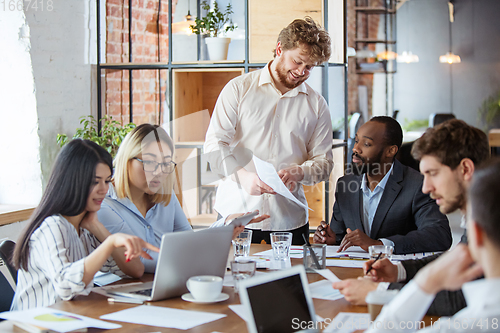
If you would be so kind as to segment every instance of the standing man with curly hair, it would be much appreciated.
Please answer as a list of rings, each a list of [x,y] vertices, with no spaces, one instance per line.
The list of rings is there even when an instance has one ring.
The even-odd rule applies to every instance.
[[[283,182],[302,203],[307,203],[301,184],[313,184],[327,179],[333,167],[332,152],[332,128],[329,110],[325,99],[305,82],[314,67],[328,60],[331,52],[331,41],[328,33],[310,18],[295,20],[280,32],[274,52],[274,59],[263,68],[233,79],[223,89],[217,101],[206,136],[205,153],[210,153],[208,157],[212,170],[224,177],[217,190],[215,210],[223,217],[234,211],[249,211],[257,209],[271,217],[263,222],[252,224],[254,242],[268,241],[272,231],[292,231],[294,244],[303,244],[302,234],[309,234],[308,211],[277,193],[259,178],[252,163],[248,163],[253,155],[272,164]]]

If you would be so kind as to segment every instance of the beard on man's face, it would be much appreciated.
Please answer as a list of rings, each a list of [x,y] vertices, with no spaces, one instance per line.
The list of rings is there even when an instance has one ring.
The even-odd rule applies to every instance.
[[[305,75],[301,80],[294,82],[289,82],[288,77],[288,75],[289,71],[285,69],[284,63],[284,59],[283,61],[281,57],[278,61],[276,65],[276,70],[278,77],[279,80],[282,85],[289,89],[293,89],[297,87],[304,82],[307,78]]]
[[[359,154],[355,153],[352,154],[353,158],[355,156],[362,161],[355,164],[353,161],[351,168],[353,174],[358,175],[362,175],[366,173],[370,175],[375,175],[379,174],[383,172],[382,167],[381,160],[383,152],[383,148],[374,158],[369,161],[368,162],[368,158],[360,156]]]

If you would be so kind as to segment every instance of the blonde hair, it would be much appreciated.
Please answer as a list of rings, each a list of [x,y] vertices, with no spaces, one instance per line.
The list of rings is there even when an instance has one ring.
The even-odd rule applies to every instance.
[[[173,142],[164,129],[156,125],[146,124],[142,124],[128,134],[120,146],[113,163],[115,171],[114,173],[113,182],[117,196],[120,198],[127,198],[131,199],[129,180],[129,162],[135,157],[142,153],[142,148],[151,143],[158,143],[163,142],[168,145],[173,155],[174,151]],[[162,184],[162,188],[156,193],[149,196],[152,203],[162,203],[165,207],[169,204],[173,190],[175,179],[173,172],[166,176],[166,180]]]

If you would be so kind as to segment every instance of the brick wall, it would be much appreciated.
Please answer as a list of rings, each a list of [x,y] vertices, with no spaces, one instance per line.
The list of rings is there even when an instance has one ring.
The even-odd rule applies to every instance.
[[[373,74],[356,74],[356,61],[354,57],[348,59],[348,109],[350,114],[360,110],[358,102],[358,86],[367,86],[368,94],[368,111],[370,116],[372,112]],[[358,36],[361,37],[376,38],[378,33],[380,19],[380,15],[369,15],[367,20],[368,28],[368,36],[365,36],[366,27],[365,25],[364,14],[356,14],[354,8],[356,4],[356,0],[347,0],[347,30],[348,46],[351,47],[356,48],[354,41],[356,34],[356,15],[358,15]],[[383,6],[382,0],[358,0],[358,4],[361,6]],[[368,49],[375,51],[375,44],[369,44]],[[364,44],[358,44],[358,47],[362,47]]]
[[[168,62],[168,0],[163,0],[132,0],[132,26],[131,30],[132,50],[132,63]],[[168,112],[165,99],[166,83],[168,76],[167,70],[133,70],[132,74],[133,108],[133,122],[137,124],[146,123],[162,124],[164,112]],[[107,0],[106,7],[106,63],[129,63],[129,1],[123,0]],[[105,70],[105,92],[104,97],[105,109],[102,113],[110,115],[115,119],[126,123],[130,122],[129,83],[129,70]],[[159,29],[157,23],[160,1],[161,1],[161,9],[159,17]],[[173,12],[178,0],[173,0]]]

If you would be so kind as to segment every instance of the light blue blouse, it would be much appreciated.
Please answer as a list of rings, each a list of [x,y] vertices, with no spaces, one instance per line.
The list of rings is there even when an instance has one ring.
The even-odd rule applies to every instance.
[[[162,234],[180,231],[193,230],[183,211],[174,193],[168,205],[156,204],[146,213],[145,219],[135,205],[127,198],[118,198],[113,188],[110,185],[110,189],[97,214],[100,222],[112,233],[124,233],[137,236],[154,245],[160,247]],[[145,266],[145,271],[149,273],[154,273],[158,257],[158,253],[148,250],[146,251],[152,256],[154,260],[141,259]]]

